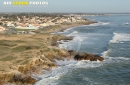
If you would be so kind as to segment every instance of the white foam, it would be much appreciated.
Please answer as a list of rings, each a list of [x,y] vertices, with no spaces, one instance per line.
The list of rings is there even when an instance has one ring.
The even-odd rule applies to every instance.
[[[42,78],[43,79],[39,81],[34,85],[57,85],[58,83],[59,78],[64,75],[68,72],[72,71],[73,69],[80,68],[86,68],[86,69],[99,67],[105,65],[103,64],[113,63],[128,62],[130,62],[130,58],[120,57],[110,57],[106,56],[104,61],[103,62],[97,61],[93,61],[93,62],[86,60],[76,61],[72,59],[71,60],[57,61],[57,63],[58,67],[54,69],[52,69],[52,70],[49,74],[45,74],[40,76],[38,76]],[[106,53],[105,51],[104,53]]]
[[[122,24],[124,25],[129,25],[129,23],[127,22],[125,23]]]
[[[113,33],[114,35],[112,39],[111,41],[110,39],[110,43],[123,43],[125,41],[130,41],[130,34],[126,33]]]
[[[102,25],[107,25],[111,23],[109,22],[106,22],[102,23]]]
[[[106,61],[102,63],[113,63],[126,62],[130,62],[130,58],[124,57],[111,57],[106,54],[110,52],[108,51],[112,51],[110,49],[106,51],[105,50],[102,54],[102,57],[104,57],[104,61]]]
[[[38,77],[41,77],[43,79],[39,81],[34,85],[57,85],[58,82],[57,82],[60,77],[61,76],[65,74],[70,71],[71,71],[76,68],[93,68],[98,67],[102,65],[99,61],[95,61],[93,62],[84,60],[80,61],[76,61],[72,59],[71,60],[67,61],[69,60],[61,61],[57,61],[57,63],[58,67],[54,69],[51,69],[53,70],[49,73],[51,74],[45,74]]]
[[[66,36],[77,36],[78,35],[78,31],[75,31],[71,33]]]
[[[104,57],[108,56],[107,55],[108,51],[104,51],[104,52],[100,54]]]
[[[84,36],[81,37],[77,35],[76,35],[72,38],[74,39],[67,42],[61,41],[59,41],[63,44],[59,44],[60,49],[61,48],[63,48],[68,49],[66,48],[72,49],[74,44],[77,44],[77,46],[75,50],[78,51],[80,50],[80,47],[83,40],[89,38],[87,37],[82,37]]]
[[[88,25],[89,26],[95,26],[106,25],[110,24],[110,22],[100,22],[96,23]]]
[[[125,63],[123,62],[127,63],[126,62],[130,63],[130,58],[122,57],[105,57],[105,63],[104,61],[105,64],[109,63],[113,64],[111,63],[122,63],[120,62]]]
[[[73,33],[78,33],[78,31],[74,31]]]
[[[76,27],[72,27],[70,28],[69,28],[63,31],[66,32]]]

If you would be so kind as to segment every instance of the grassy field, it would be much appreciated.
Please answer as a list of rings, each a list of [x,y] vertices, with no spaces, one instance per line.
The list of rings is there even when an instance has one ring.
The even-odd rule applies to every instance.
[[[60,49],[57,50],[55,46],[59,45],[58,44],[57,41],[62,40],[70,40],[73,38],[71,37],[68,38],[68,37],[61,35],[51,35],[50,32],[61,31],[62,31],[68,28],[76,26],[88,24],[92,23],[94,23],[90,21],[88,22],[74,23],[68,24],[64,24],[52,26],[38,30],[36,31],[39,32],[33,35],[31,34],[22,34],[18,35],[16,34],[0,35],[0,67],[0,73],[3,72],[8,72],[13,69],[10,68],[17,67],[19,65],[24,65],[28,63],[33,59],[37,57],[36,56],[40,55],[41,52],[40,51],[44,52],[44,53],[48,58],[48,59],[52,60],[54,58],[58,58],[59,55],[57,54],[63,55],[62,52],[60,54]],[[52,54],[56,54],[53,56],[52,55]],[[18,29],[17,31],[19,31]],[[57,55],[56,57],[55,55]]]
[[[29,63],[29,61],[30,61],[34,58],[36,58],[36,56],[40,55],[41,51],[42,52],[49,56],[49,55],[53,55],[48,53],[51,52],[55,54],[56,54],[60,53],[60,49],[56,47],[54,47],[58,44],[55,45],[54,42],[55,44],[58,40],[67,39],[67,37],[62,35],[51,35],[48,33],[39,33],[41,34],[30,35],[32,34],[16,35],[18,34],[8,35],[1,35],[0,42],[0,68],[1,66],[0,70],[0,74],[2,72],[9,72],[13,68],[18,66],[19,65],[25,65]],[[52,60],[54,58],[52,57],[47,57]],[[58,59],[58,57],[56,56],[54,57]]]
[[[44,41],[46,41],[46,38],[49,37],[48,34],[39,34],[35,35],[11,35],[9,36],[5,35],[1,35],[0,42],[0,68],[1,66],[0,71],[1,73],[2,71],[6,72],[10,71],[10,67],[13,66],[24,64],[29,63],[27,62],[33,58],[33,56],[36,56],[38,51],[42,49],[48,48],[47,47],[46,45],[45,47]]]
[[[51,32],[62,31],[68,28],[77,26],[82,25],[86,25],[92,23],[94,23],[90,21],[86,22],[66,24],[63,24],[52,26],[46,28],[40,29],[35,31],[36,34],[1,34],[0,37],[0,83],[1,85],[5,85],[6,82],[15,83],[22,83],[23,81],[27,83],[28,82],[32,83],[36,82],[36,80],[32,78],[30,73],[33,72],[37,74],[42,73],[42,69],[47,69],[54,68],[56,67],[55,60],[62,60],[65,58],[70,59],[71,55],[70,57],[69,51],[68,53],[67,50],[58,48],[58,42],[56,41],[65,40],[72,40],[73,37],[69,37],[61,35],[55,34],[50,34]],[[19,31],[23,31],[23,30],[16,29],[14,30]],[[24,31],[28,31],[29,30],[24,30]],[[15,81],[18,80],[18,82]],[[16,79],[19,78],[21,79]],[[18,85],[20,84],[15,84]],[[30,80],[31,78],[31,82]],[[29,79],[26,79],[27,78]]]

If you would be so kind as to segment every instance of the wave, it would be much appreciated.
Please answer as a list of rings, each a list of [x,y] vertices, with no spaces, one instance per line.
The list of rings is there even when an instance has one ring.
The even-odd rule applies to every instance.
[[[76,27],[73,27],[69,28],[63,31],[63,32],[67,32],[68,31],[75,28]]]
[[[101,56],[106,57],[108,52],[109,51],[103,51],[105,52],[101,53]]]
[[[60,77],[70,71],[71,71],[76,68],[93,68],[101,66],[103,64],[99,64],[100,61],[97,61],[93,62],[84,60],[80,61],[76,61],[72,59],[71,60],[67,61],[69,60],[59,61],[57,61],[57,63],[58,67],[54,69],[51,69],[53,70],[49,73],[51,74],[45,74],[40,76],[38,76],[42,78],[43,79],[39,81],[34,85],[56,85],[59,83],[57,82]]]
[[[106,22],[102,23],[102,25],[107,25],[111,23],[109,22]]]
[[[89,38],[87,37],[81,37],[77,35],[78,36],[74,36],[73,40],[72,40],[65,42],[63,41],[65,40],[59,41],[63,44],[59,44],[59,47],[62,48],[70,50],[72,50],[72,49],[78,52],[80,50],[81,46],[81,45],[85,39]]]
[[[35,85],[57,85],[58,83],[59,78],[64,75],[68,72],[70,72],[75,69],[80,68],[86,68],[86,69],[99,67],[109,63],[114,63],[127,62],[129,63],[130,62],[130,58],[120,57],[107,57],[109,56],[105,57],[105,61],[102,62],[98,61],[93,61],[93,62],[86,60],[76,61],[72,59],[71,60],[57,61],[57,63],[58,67],[54,69],[52,69],[52,71],[48,74],[40,75],[39,77],[43,80],[38,81]],[[104,52],[102,53],[104,53],[108,52],[106,51]]]
[[[124,57],[116,57],[108,56],[107,53],[111,50],[106,50],[108,51],[105,51],[100,55],[105,58],[105,61],[116,62],[114,61],[119,62],[129,61],[130,63],[129,59],[130,61],[130,58]]]
[[[125,23],[122,24],[124,25],[129,25],[129,23],[127,22]]]
[[[100,22],[96,23],[88,25],[84,25],[73,27],[70,28],[65,30],[62,32],[55,32],[50,34],[55,34],[59,33],[60,34],[68,32],[68,31],[73,29],[77,27],[92,26],[94,26],[107,25],[111,23],[109,22]],[[68,36],[75,35],[79,32],[77,31],[75,31],[71,33],[66,36]]]
[[[68,36],[78,36],[78,31],[73,31],[73,32],[67,35]]]
[[[130,63],[130,58],[122,57],[105,57],[105,61],[104,64],[110,64],[121,63],[125,63],[123,62],[127,63]]]
[[[111,41],[110,39],[110,43],[124,43],[124,41],[130,41],[130,34],[126,33],[114,33],[116,32],[112,33],[115,35],[113,37]]]
[[[110,22],[100,22],[96,23],[88,25],[89,26],[95,26],[106,25],[110,24]]]
[[[78,31],[74,31],[73,33],[78,33]]]

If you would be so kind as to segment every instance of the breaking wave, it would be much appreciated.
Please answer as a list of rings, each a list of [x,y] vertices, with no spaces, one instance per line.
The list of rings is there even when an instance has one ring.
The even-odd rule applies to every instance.
[[[123,43],[125,41],[130,41],[130,34],[126,33],[113,33],[114,35],[112,39],[111,41],[110,39],[110,43]]]

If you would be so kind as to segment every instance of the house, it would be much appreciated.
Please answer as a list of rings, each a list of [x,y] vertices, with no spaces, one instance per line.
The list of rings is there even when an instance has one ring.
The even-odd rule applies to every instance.
[[[0,26],[0,32],[4,31],[5,29],[5,28]]]

